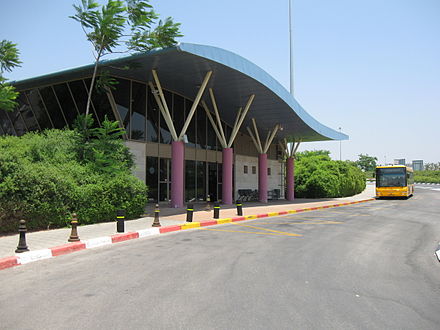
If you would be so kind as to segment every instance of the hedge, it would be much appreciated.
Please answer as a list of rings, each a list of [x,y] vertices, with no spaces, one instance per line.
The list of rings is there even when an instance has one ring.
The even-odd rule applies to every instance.
[[[308,152],[298,153],[295,165],[295,195],[300,198],[319,198],[352,196],[361,192],[366,188],[366,180],[365,173],[360,170],[354,163],[347,161],[334,161],[330,159],[328,151],[317,151],[315,152]]]
[[[20,137],[8,136],[0,137],[0,232],[13,232],[17,230],[18,220],[25,219],[30,230],[64,227],[68,225],[71,214],[76,211],[81,224],[87,224],[114,220],[116,209],[126,209],[126,218],[135,218],[142,214],[147,201],[147,188],[143,182],[133,176],[130,171],[133,164],[132,156],[121,140],[111,139],[105,143],[97,139],[85,143],[80,133],[72,130],[47,130],[41,133],[28,133]],[[90,159],[83,159],[84,149],[96,153],[109,164],[105,169],[101,169]]]

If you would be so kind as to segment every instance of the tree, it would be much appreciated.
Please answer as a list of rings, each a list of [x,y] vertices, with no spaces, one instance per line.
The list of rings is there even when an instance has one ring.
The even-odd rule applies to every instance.
[[[364,171],[374,171],[376,167],[377,157],[369,156],[368,154],[362,155],[364,154],[362,154],[358,155],[359,159],[355,162],[358,167]]]
[[[174,23],[171,17],[157,23],[158,16],[154,11],[151,5],[147,1],[137,0],[127,0],[125,1],[109,0],[106,5],[101,5],[94,0],[82,0],[80,5],[73,5],[76,14],[69,17],[79,22],[87,38],[93,45],[95,61],[94,69],[88,94],[88,98],[86,108],[86,117],[89,113],[90,105],[96,77],[98,74],[99,60],[106,55],[114,53],[126,53],[143,51],[147,51],[159,47],[167,47],[177,44],[175,38],[182,36],[179,30],[180,23]],[[100,87],[109,88],[114,83],[104,71],[100,73],[101,79],[97,83]],[[125,48],[120,51],[120,47]]]
[[[6,40],[2,40],[0,43],[0,109],[11,111],[14,109],[17,104],[15,100],[18,96],[19,93],[15,91],[15,88],[6,82],[6,78],[2,76],[5,71],[11,72],[14,67],[20,66],[21,61],[19,59],[19,52],[15,44],[10,41]]]

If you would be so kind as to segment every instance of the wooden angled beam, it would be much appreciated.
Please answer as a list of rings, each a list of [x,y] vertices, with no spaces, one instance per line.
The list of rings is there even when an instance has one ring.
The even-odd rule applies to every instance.
[[[254,135],[249,127],[246,127],[250,136],[251,136],[251,138],[256,148],[259,153],[263,153],[258,144],[256,139],[255,139]]]
[[[241,117],[238,121],[238,122],[234,127],[230,137],[230,141],[229,142],[228,147],[231,147],[238,132],[251,105],[255,97],[255,94],[252,94],[249,98],[245,107],[241,115]]]
[[[219,131],[222,137],[222,141],[226,141],[225,135],[224,132],[220,118],[219,113],[214,95],[212,88],[209,88],[209,92],[210,94],[211,100],[216,118],[218,126]]]
[[[148,83],[152,91],[152,93],[156,101],[168,127],[170,131],[172,137],[174,141],[178,141],[178,139],[177,134],[166,104],[162,104],[161,98],[159,97],[158,92],[160,95],[160,90],[156,90],[153,84],[150,80]]]
[[[214,120],[209,110],[209,109],[204,101],[202,101],[202,105],[205,110],[206,113],[208,118],[212,125],[217,137],[219,140],[223,148],[227,148],[226,139],[224,139],[220,133]]]
[[[198,92],[185,122],[179,137],[179,140],[181,140],[185,134],[188,127],[194,114],[202,96],[205,89],[212,74],[212,71],[208,71]]]
[[[279,124],[277,124],[272,131],[270,136],[269,140],[266,141],[265,149],[263,150],[266,154],[279,128]]]
[[[259,135],[259,132],[257,127],[255,118],[252,118],[252,123],[254,128],[255,136],[259,146],[259,150],[263,151],[262,145],[261,142]],[[260,153],[262,153],[261,151]]]

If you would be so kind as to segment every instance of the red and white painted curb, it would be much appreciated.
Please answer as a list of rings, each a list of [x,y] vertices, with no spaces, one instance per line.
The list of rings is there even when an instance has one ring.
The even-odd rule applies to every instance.
[[[36,261],[50,258],[71,253],[85,249],[89,249],[129,240],[151,236],[177,231],[207,226],[223,224],[231,222],[250,220],[260,218],[291,214],[329,208],[356,204],[376,200],[373,198],[363,200],[336,204],[285,211],[267,213],[265,214],[252,215],[230,218],[197,222],[188,222],[181,225],[174,225],[162,227],[156,227],[130,232],[95,238],[83,241],[71,243],[46,249],[31,251],[17,254],[13,256],[0,259],[0,270]],[[440,262],[440,248],[436,253]]]

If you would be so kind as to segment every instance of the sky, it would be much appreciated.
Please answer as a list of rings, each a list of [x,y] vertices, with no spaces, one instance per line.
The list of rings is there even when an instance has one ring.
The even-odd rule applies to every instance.
[[[379,163],[389,163],[398,158],[404,158],[409,162],[415,159],[423,159],[425,163],[440,161],[440,0],[294,0],[292,13],[294,52],[294,96],[307,112],[324,125],[349,135],[349,140],[303,143],[298,150],[329,150],[333,159],[356,160],[359,154],[367,154],[378,158]],[[261,67],[289,90],[290,86],[288,0],[263,1],[259,0],[152,0],[151,3],[162,18],[170,16],[182,24],[180,29],[185,36],[178,41],[216,46],[240,55]],[[74,14],[72,5],[80,0],[0,0],[0,39],[6,39],[18,44],[22,66],[4,75],[10,80],[19,80],[92,63],[93,59],[91,48],[78,23],[67,17]]]

